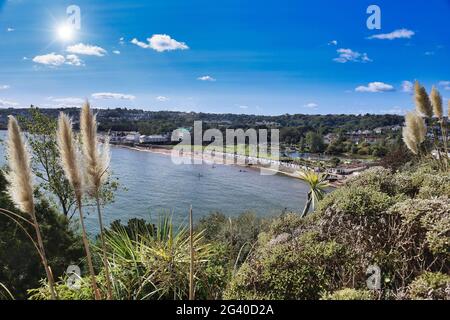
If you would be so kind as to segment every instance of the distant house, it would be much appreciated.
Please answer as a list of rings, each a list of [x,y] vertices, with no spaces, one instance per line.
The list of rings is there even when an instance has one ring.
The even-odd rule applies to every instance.
[[[383,133],[384,129],[383,127],[378,127],[380,128],[375,128],[374,131],[375,134],[379,134],[378,135]]]
[[[337,140],[338,136],[337,135],[333,133],[328,133],[330,134],[325,135],[323,138],[324,143],[326,144],[330,144]]]
[[[178,128],[172,132],[171,139],[172,142],[179,142],[190,139],[190,130],[185,128]]]
[[[137,132],[131,132],[126,135],[124,140],[128,143],[139,143],[140,141],[140,137],[141,135]]]
[[[109,141],[112,143],[116,143],[121,142],[121,139],[122,137],[116,135],[112,135],[109,137],[110,139]]]

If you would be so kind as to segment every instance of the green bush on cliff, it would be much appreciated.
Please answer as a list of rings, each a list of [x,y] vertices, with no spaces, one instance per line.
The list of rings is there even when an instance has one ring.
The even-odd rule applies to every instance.
[[[3,215],[0,215],[0,281],[11,293],[15,299],[23,299],[27,297],[27,289],[39,286],[41,279],[45,278],[45,272],[42,266],[37,252],[33,244],[22,229],[17,226],[15,222]],[[84,256],[80,237],[73,232],[66,217],[60,214],[44,199],[40,198],[36,205],[36,215],[40,224],[44,243],[52,270],[55,277],[61,276],[70,264],[79,264]],[[1,169],[0,171],[0,208],[5,209],[21,214],[15,207],[6,191],[7,182]],[[31,226],[25,225],[28,234],[33,234],[34,230]]]
[[[374,300],[375,298],[374,292],[367,290],[358,290],[351,288],[346,288],[334,292],[331,294],[325,294],[322,298],[322,300]]]
[[[429,299],[434,300],[450,300],[450,275],[446,274],[438,273],[426,272],[420,276],[416,279],[409,285],[408,292],[410,299],[419,300]]]
[[[340,245],[332,241],[320,241],[314,232],[304,234],[293,241],[289,241],[277,243],[269,243],[259,249],[250,261],[244,263],[233,279],[225,294],[225,298],[238,299],[319,299],[324,291],[337,285],[334,277],[347,263],[346,250]]]
[[[353,296],[364,298],[356,293],[366,289],[367,267],[375,264],[381,268],[382,288],[379,298],[398,298],[412,281],[425,272],[450,273],[450,201],[448,197],[448,173],[439,172],[422,164],[419,168],[408,168],[402,172],[393,173],[386,169],[374,168],[363,173],[342,187],[329,194],[320,204],[316,212],[306,219],[285,216],[273,222],[268,232],[261,234],[254,252],[233,278],[225,293],[226,298],[283,299],[310,299],[325,298],[331,292],[330,298],[338,298],[343,295],[349,298]]]
[[[166,299],[187,299],[189,290],[189,274],[190,262],[189,235],[185,226],[175,227],[169,216],[162,216],[155,228],[151,223],[145,226],[135,221],[126,225],[121,225],[117,222],[114,223],[113,228],[106,233],[106,242],[108,249],[108,261],[110,268],[114,299],[123,300]],[[220,297],[222,289],[225,285],[227,270],[224,269],[223,248],[204,241],[202,232],[194,234],[193,240],[195,252],[194,257],[195,296],[199,299],[216,299]],[[55,286],[60,299],[92,299],[93,295],[89,288],[90,278],[84,273],[80,283],[81,287],[77,289],[68,288],[64,276]],[[50,299],[50,293],[47,286],[43,286],[30,291],[30,298],[37,300]],[[105,295],[106,291],[105,275],[102,270],[97,276],[98,287]],[[97,256],[102,252],[96,252]]]

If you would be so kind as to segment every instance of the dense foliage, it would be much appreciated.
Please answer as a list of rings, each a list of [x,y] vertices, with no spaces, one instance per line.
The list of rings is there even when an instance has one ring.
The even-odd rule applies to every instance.
[[[436,297],[443,298],[442,289],[444,280],[440,278],[434,282],[424,275],[428,272],[450,274],[450,173],[436,171],[428,165],[418,165],[396,173],[387,169],[375,168],[369,170],[327,196],[320,204],[318,210],[306,219],[301,219],[294,215],[287,215],[275,221],[268,232],[260,234],[258,244],[248,261],[244,263],[226,291],[225,297],[236,299],[317,299],[321,297],[340,297],[343,292],[332,294],[341,290],[366,290],[366,269],[372,265],[380,266],[382,276],[382,290],[377,293],[377,298],[415,298],[420,296],[417,291],[425,286],[436,288]],[[423,288],[421,295],[428,291]]]
[[[113,290],[113,298],[121,300],[162,299],[187,299],[188,295],[189,263],[189,236],[185,227],[175,228],[169,216],[162,216],[154,228],[152,224],[143,225],[138,219],[132,223],[122,227],[116,223],[106,234],[106,241],[108,248],[108,260],[110,267]],[[195,259],[195,294],[198,299],[218,299],[225,284],[225,273],[221,247],[205,242],[202,231],[194,235]],[[80,284],[81,288],[75,290],[68,287],[66,278],[62,278],[57,285],[56,289],[60,299],[93,299],[88,277],[83,277]],[[49,287],[43,286],[30,292],[32,299],[49,299]],[[106,291],[104,274],[100,273],[96,278],[102,292]]]
[[[238,128],[280,128],[280,141],[287,143],[299,143],[302,137],[305,138],[307,133],[311,131],[321,135],[332,132],[363,130],[372,130],[376,128],[403,124],[403,117],[396,115],[351,115],[343,114],[323,115],[287,114],[276,116],[250,115],[240,114],[216,114],[187,112],[157,111],[148,111],[120,108],[116,109],[98,109],[99,130],[106,130],[120,131],[138,131],[144,134],[158,134],[170,132],[181,127],[192,127],[194,121],[203,121],[203,129],[218,128],[222,130]],[[6,124],[5,120],[7,115],[20,115],[31,118],[30,109],[0,109],[0,128],[4,129]],[[39,109],[46,115],[55,119],[62,110],[77,121],[79,110],[75,108],[67,108],[65,109]]]
[[[0,214],[0,259],[1,263],[0,274],[0,282],[10,291],[14,298],[18,299],[27,297],[27,289],[38,286],[41,279],[45,277],[45,273],[35,248],[30,240],[22,230],[10,219]],[[82,251],[79,237],[74,234],[69,225],[67,218],[56,211],[45,200],[41,200],[36,207],[36,214],[41,226],[42,234],[50,264],[55,277],[61,276],[70,264],[81,264]],[[18,210],[16,210],[9,197],[5,192],[6,182],[2,171],[0,171],[0,208],[6,209],[21,214]],[[33,230],[30,226],[25,226],[31,235]]]

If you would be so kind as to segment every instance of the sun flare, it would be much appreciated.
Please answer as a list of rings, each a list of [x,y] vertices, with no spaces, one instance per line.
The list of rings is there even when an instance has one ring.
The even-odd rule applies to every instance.
[[[72,39],[74,35],[74,28],[71,26],[66,24],[62,24],[64,25],[60,25],[57,29],[57,32],[59,39],[64,41],[68,41]]]

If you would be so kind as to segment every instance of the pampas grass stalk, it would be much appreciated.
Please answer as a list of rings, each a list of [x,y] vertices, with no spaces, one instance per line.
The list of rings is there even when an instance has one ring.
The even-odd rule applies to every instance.
[[[417,81],[416,80],[415,87],[415,94],[416,110],[422,115],[427,118],[431,118],[433,115],[433,108],[425,88]]]
[[[189,282],[189,300],[193,300],[195,299],[194,290],[194,255],[193,234],[193,216],[192,205],[190,206],[189,215],[189,230],[190,234],[189,238],[190,258],[190,263]]]
[[[87,188],[88,194],[96,200],[99,223],[101,243],[102,245],[103,263],[105,270],[106,280],[108,295],[108,299],[112,299],[112,291],[108,260],[107,259],[107,253],[106,244],[104,236],[104,229],[100,201],[100,196],[101,188],[107,177],[110,160],[109,145],[109,141],[107,137],[103,144],[103,150],[100,155],[98,143],[96,117],[92,112],[88,101],[82,107],[80,118],[80,124],[83,154],[83,158],[85,165],[85,176],[87,184]]]
[[[434,147],[435,147],[438,154],[440,164],[442,164],[442,158],[440,149],[439,144],[439,138],[435,128],[433,124],[433,111],[439,118],[439,115],[442,116],[442,102],[439,106],[437,89],[433,88],[432,99],[434,95],[434,102],[438,102],[435,106],[434,104],[428,95],[425,88],[416,80],[415,87],[415,93],[416,111],[421,115],[427,119],[429,125],[430,125],[433,136]]]
[[[443,115],[442,98],[438,90],[433,86],[430,96],[431,103],[433,108],[433,112],[435,116],[439,119],[442,119]]]
[[[446,169],[448,166],[448,158],[447,135],[447,130],[445,120],[443,114],[443,108],[442,104],[443,104],[442,98],[438,90],[433,86],[432,93],[431,91],[430,97],[433,108],[433,112],[435,116],[438,120],[440,126],[442,139],[445,155],[446,156],[442,158],[443,165]],[[441,158],[440,152],[439,154],[440,158]]]
[[[46,257],[45,250],[39,225],[36,217],[33,194],[32,174],[30,164],[30,155],[23,139],[21,131],[16,119],[10,115],[8,123],[8,139],[7,156],[10,170],[7,175],[7,179],[9,182],[9,193],[14,203],[18,206],[21,211],[30,215],[36,234],[37,244],[37,248],[48,279],[51,297],[54,301],[57,297],[54,287],[54,282],[52,273]]]
[[[66,176],[74,191],[76,197],[77,205],[80,217],[80,222],[82,230],[82,237],[86,255],[89,271],[91,278],[95,299],[101,299],[98,289],[92,261],[92,257],[88,239],[84,223],[84,219],[82,207],[83,184],[81,171],[79,165],[78,146],[74,138],[71,121],[68,116],[61,112],[58,120],[57,139],[58,147],[60,152],[62,165]]]
[[[406,145],[410,150],[412,152],[417,155],[420,153],[420,145],[425,141],[426,135],[426,125],[424,120],[415,112],[410,112],[406,114],[405,119],[406,125],[403,129],[402,133],[404,141]]]

